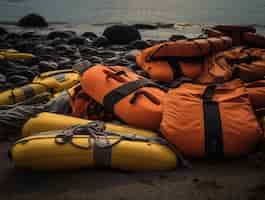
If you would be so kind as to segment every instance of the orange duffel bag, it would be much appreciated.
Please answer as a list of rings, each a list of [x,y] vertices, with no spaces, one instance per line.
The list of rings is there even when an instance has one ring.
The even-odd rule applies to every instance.
[[[74,93],[71,98],[71,105],[72,111],[71,115],[75,117],[82,118],[90,120],[96,120],[109,121],[113,119],[114,117],[112,113],[108,113],[104,111],[104,107],[89,96],[82,90],[81,86],[79,86],[74,89]]]
[[[203,71],[199,77],[198,77],[197,81],[201,83],[217,83],[215,82],[221,83],[229,80],[233,78],[239,78],[245,82],[249,82],[257,80],[263,79],[265,75],[265,49],[253,48],[238,47],[233,49],[211,55],[206,58],[203,67]]]
[[[202,57],[211,53],[226,50],[232,46],[232,40],[228,37],[220,37],[218,38],[197,39],[189,40],[180,40],[173,42],[168,42],[156,45],[153,46],[142,51],[136,58],[137,63],[153,80],[157,80],[169,83],[175,79],[180,76],[185,76],[194,79],[201,73]]]
[[[249,95],[250,100],[253,107],[256,111],[263,110],[265,109],[265,80],[257,80],[259,81],[249,82],[251,83],[246,83],[246,88]]]
[[[162,99],[165,94],[164,88],[145,78],[136,74],[125,67],[120,66],[112,67],[107,67],[103,65],[96,65],[86,70],[81,77],[81,85],[84,92],[101,104],[104,105],[105,111],[113,113],[122,120],[130,125],[141,128],[152,129],[158,129],[161,121],[162,113]]]
[[[162,134],[172,143],[185,155],[195,157],[206,157],[210,159],[216,159],[226,157],[231,157],[244,155],[254,148],[262,136],[262,131],[253,112],[244,83],[239,80],[234,80],[221,85],[203,85],[188,83],[181,84],[178,88],[170,90],[164,99],[163,108],[163,115],[161,125]]]
[[[244,34],[247,33],[255,33],[256,31],[256,29],[255,28],[251,26],[233,25],[217,25],[212,28],[213,30],[218,31],[222,33],[227,36],[231,37],[232,38],[233,46],[244,45],[245,43],[244,38]]]

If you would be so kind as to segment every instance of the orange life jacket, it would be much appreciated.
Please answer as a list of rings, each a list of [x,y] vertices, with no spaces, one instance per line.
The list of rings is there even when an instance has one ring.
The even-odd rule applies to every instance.
[[[265,48],[265,37],[262,35],[256,33],[256,29],[254,27],[250,26],[245,26],[227,25],[220,25],[210,28],[204,29],[205,33],[210,37],[228,36],[232,38],[233,44],[235,46],[243,45],[247,45],[252,47]]]
[[[246,87],[248,92],[251,103],[253,107],[256,111],[265,110],[265,80],[257,80],[259,81],[249,82],[251,83],[246,83]]]
[[[124,67],[119,66],[113,67],[107,67],[103,65],[97,65],[90,68],[84,72],[81,78],[81,85],[85,93],[90,96],[102,105],[104,105],[105,111],[112,112],[118,117],[130,125],[132,125],[140,128],[153,129],[158,129],[161,121],[162,111],[162,98],[164,97],[165,93],[160,86],[143,77],[138,75]]]
[[[206,57],[203,67],[203,71],[197,80],[202,83],[209,83],[224,82],[229,80],[233,78],[239,78],[245,82],[249,82],[261,79],[263,79],[265,75],[265,49],[239,47],[238,47],[233,49],[222,52],[217,53]]]
[[[114,117],[112,113],[108,113],[104,111],[104,107],[89,96],[82,90],[81,86],[80,86],[76,88],[75,89],[74,95],[71,98],[71,105],[72,111],[71,115],[75,117],[82,118],[90,120],[96,120],[109,121],[113,119]]]
[[[232,40],[228,37],[220,37],[218,38],[199,39],[189,40],[180,40],[173,42],[168,42],[156,45],[146,49],[141,52],[136,58],[137,63],[143,70],[147,72],[152,79],[170,83],[176,78],[182,75],[193,79],[197,77],[201,72],[202,68],[201,67],[202,63],[197,61],[201,59],[200,57],[207,55],[211,53],[220,51],[228,49],[232,46]]]
[[[262,131],[252,110],[246,89],[240,80],[235,80],[218,86],[214,85],[200,85],[189,83],[184,83],[177,88],[170,90],[164,99],[163,106],[163,115],[161,125],[161,130],[163,135],[180,150],[183,154],[194,157],[206,157],[213,159],[227,157],[240,156],[246,154],[258,143],[262,136]]]
[[[221,32],[223,35],[228,36],[232,38],[233,46],[235,46],[244,45],[245,43],[245,36],[244,38],[245,33],[255,33],[256,31],[256,29],[254,27],[250,26],[232,25],[218,25],[213,27],[213,30]]]

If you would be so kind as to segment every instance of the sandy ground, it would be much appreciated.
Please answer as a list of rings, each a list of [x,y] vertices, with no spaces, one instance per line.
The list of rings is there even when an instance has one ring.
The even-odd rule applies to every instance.
[[[123,200],[151,199],[164,200],[171,199],[186,200],[190,199],[195,200],[252,200],[265,199],[265,166],[256,163],[256,159],[251,158],[225,162],[221,164],[211,164],[204,161],[191,161],[193,169],[179,169],[169,172],[159,172],[141,173],[123,172],[115,170],[95,170],[89,169],[67,172],[42,173],[19,171],[13,167],[12,163],[8,160],[7,155],[8,143],[0,143],[0,200],[32,200],[52,199],[55,200],[74,200],[93,199],[108,200],[112,199]]]

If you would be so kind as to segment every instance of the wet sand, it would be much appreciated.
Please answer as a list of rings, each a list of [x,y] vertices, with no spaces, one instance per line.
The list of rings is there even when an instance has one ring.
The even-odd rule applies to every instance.
[[[161,200],[173,199],[186,200],[254,200],[265,199],[265,166],[257,163],[256,156],[234,161],[227,161],[223,163],[210,164],[205,161],[191,161],[192,169],[186,169],[180,168],[170,172],[147,172],[143,173],[137,172],[125,172],[114,170],[103,170],[85,169],[68,172],[54,172],[46,173],[23,171],[18,171],[8,159],[7,155],[8,143],[0,143],[0,199],[5,200],[40,200],[44,199],[63,200],[72,200],[94,199],[107,200],[111,199],[126,200],[148,199]]]

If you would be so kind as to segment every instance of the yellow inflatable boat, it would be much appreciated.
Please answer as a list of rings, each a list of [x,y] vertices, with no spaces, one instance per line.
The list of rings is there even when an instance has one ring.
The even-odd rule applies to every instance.
[[[80,74],[78,72],[71,69],[66,69],[64,70],[59,70],[47,72],[43,73],[39,75],[33,79],[32,83],[37,83],[46,85],[50,88],[52,88],[53,92],[56,93],[61,91],[65,89],[68,89],[79,83],[80,78]]]
[[[19,87],[5,91],[0,93],[0,105],[5,105],[14,104],[35,96],[44,92],[49,92],[52,94],[54,94],[61,91],[65,89],[68,89],[77,84],[79,81],[80,76],[78,72],[71,70],[56,70],[58,71],[53,71],[45,73],[40,74],[39,76],[35,77],[32,83]]]
[[[117,131],[110,131],[108,125],[105,127],[103,122],[91,122],[85,125],[79,125],[74,127],[59,131],[44,132],[36,135],[27,137],[17,141],[10,150],[10,155],[17,168],[23,168],[37,170],[44,170],[75,169],[89,167],[108,167],[125,170],[139,171],[170,170],[176,168],[178,161],[175,151],[169,148],[167,141],[156,136],[142,136],[138,135],[133,132],[126,134],[121,134]],[[121,130],[125,130],[123,127]]]
[[[64,129],[71,126],[80,125],[84,125],[93,121],[91,121],[79,118],[63,115],[45,112],[39,114],[35,117],[30,118],[24,125],[22,129],[22,137],[24,137],[32,135],[37,133]],[[128,126],[111,124],[112,123],[107,123],[105,124],[107,132],[108,131],[115,132],[122,134],[134,134],[147,137],[153,137],[157,136],[157,133],[147,130],[132,128]]]
[[[31,59],[35,57],[33,54],[27,53],[22,53],[15,51],[17,50],[9,49],[5,49],[3,50],[4,49],[0,50],[0,59],[11,60],[27,59]]]

